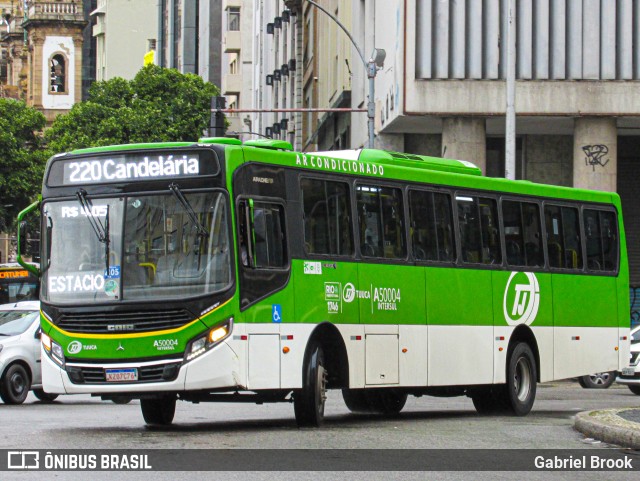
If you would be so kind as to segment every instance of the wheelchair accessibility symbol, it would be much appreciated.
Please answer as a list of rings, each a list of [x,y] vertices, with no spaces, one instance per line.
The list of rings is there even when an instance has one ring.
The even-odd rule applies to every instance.
[[[281,305],[272,305],[272,322],[276,323],[280,323],[282,319],[282,310]]]

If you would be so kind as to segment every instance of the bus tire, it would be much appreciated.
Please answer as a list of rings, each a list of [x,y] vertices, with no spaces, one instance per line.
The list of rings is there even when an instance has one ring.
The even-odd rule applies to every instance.
[[[578,379],[579,384],[586,389],[606,389],[610,387],[615,380],[616,376],[615,370],[610,372],[602,372],[580,377]]]
[[[128,396],[123,395],[119,395],[111,398],[111,401],[115,404],[123,405],[131,402],[133,398]]]
[[[640,396],[640,385],[628,385],[628,387],[633,394],[638,395]]]
[[[407,394],[394,389],[379,389],[381,390],[370,391],[365,393],[367,397],[373,413],[374,412],[389,416],[395,415],[399,414],[404,407],[406,403],[408,396]]]
[[[527,415],[531,410],[535,401],[537,373],[535,357],[529,345],[523,342],[516,344],[510,355],[507,370],[507,380],[506,389],[502,392],[503,399],[509,413],[519,416]]]
[[[488,415],[503,411],[505,407],[504,404],[500,398],[492,388],[477,390],[470,395],[474,406],[479,415]]]
[[[31,384],[30,377],[26,369],[20,364],[13,364],[8,367],[0,380],[0,397],[4,402],[6,404],[22,404],[25,400],[30,389]]]
[[[170,425],[172,422],[175,414],[176,402],[176,398],[172,396],[161,397],[163,398],[151,399],[141,399],[141,409],[145,422],[150,425]]]
[[[351,412],[370,413],[371,409],[364,389],[343,389],[342,394],[344,401],[347,407]]]
[[[303,387],[301,390],[294,392],[294,409],[297,425],[300,427],[308,426],[313,427],[318,427],[324,422],[324,412],[325,406],[328,374],[325,365],[324,351],[319,344],[315,343],[310,346],[309,353],[305,362],[303,374]]]
[[[34,396],[41,401],[45,403],[49,403],[54,401],[54,400],[58,398],[59,395],[45,392],[43,389],[34,389],[33,392]]]

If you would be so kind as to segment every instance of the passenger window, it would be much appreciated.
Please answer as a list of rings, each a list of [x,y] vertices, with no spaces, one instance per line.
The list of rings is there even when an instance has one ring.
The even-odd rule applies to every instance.
[[[411,191],[409,195],[410,221],[410,228],[413,252],[416,260],[425,261],[432,261],[451,262],[455,260],[455,255],[452,213],[450,196],[446,194],[423,191]]]
[[[467,263],[484,264],[501,264],[501,257],[500,238],[498,229],[496,200],[487,198],[460,195],[456,197],[462,254],[463,261]]]
[[[587,265],[588,269],[594,271],[613,271],[617,270],[618,249],[618,242],[616,218],[614,213],[589,209],[585,209],[583,215],[586,241]]]
[[[541,242],[541,229],[539,205],[529,202],[503,201],[502,205],[504,228],[505,246],[508,264],[514,266],[540,267],[544,265],[544,257]]]
[[[249,267],[266,269],[287,267],[284,208],[278,204],[255,202],[248,200],[242,200],[240,204],[239,214],[240,230],[240,261],[244,266]]]
[[[582,269],[583,264],[582,255],[578,210],[576,208],[547,205],[545,208],[545,222],[547,234],[547,244],[550,267],[569,269]]]
[[[401,189],[366,185],[358,185],[356,189],[357,195],[358,221],[360,236],[360,244],[362,255],[367,257],[390,258],[406,258],[406,247],[404,239],[402,215],[403,216],[402,194]]]
[[[305,249],[308,254],[341,255],[353,255],[349,193],[349,187],[347,183],[326,181],[317,179],[301,179],[300,183],[301,187],[304,213],[304,231]]]

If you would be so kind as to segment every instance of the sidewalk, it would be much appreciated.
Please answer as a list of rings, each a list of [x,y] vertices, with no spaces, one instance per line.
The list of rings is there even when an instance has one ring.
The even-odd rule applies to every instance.
[[[640,409],[636,408],[629,408],[625,409],[618,409],[587,411],[579,413],[575,416],[574,428],[578,431],[589,437],[605,442],[622,446],[627,448],[640,449]]]

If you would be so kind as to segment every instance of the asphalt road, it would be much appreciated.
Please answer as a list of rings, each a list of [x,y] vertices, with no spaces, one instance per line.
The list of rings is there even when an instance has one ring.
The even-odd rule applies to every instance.
[[[525,417],[478,416],[470,400],[464,397],[452,398],[410,397],[400,417],[387,419],[376,416],[351,414],[346,408],[339,392],[330,392],[326,411],[327,421],[322,429],[297,429],[291,404],[268,404],[264,405],[205,403],[197,405],[179,401],[173,426],[165,428],[145,427],[138,400],[126,405],[117,405],[87,396],[61,396],[54,404],[42,404],[30,394],[25,404],[18,406],[0,405],[0,449],[70,449],[219,448],[326,448],[349,449],[379,448],[416,449],[513,449],[581,449],[585,448],[616,449],[587,439],[573,429],[573,415],[580,411],[621,407],[640,407],[640,397],[633,395],[626,387],[614,386],[607,390],[586,390],[571,382],[540,384],[533,412]],[[603,479],[603,473],[551,473],[547,472],[509,473],[475,472],[471,478],[463,473],[346,473],[339,477],[347,479]],[[207,473],[205,479],[337,479],[331,472],[313,473]],[[0,479],[37,479],[45,475],[54,479],[87,479],[87,473],[59,473],[0,473]],[[91,479],[151,479],[150,473],[91,473]],[[194,479],[198,474],[158,472],[152,475],[154,480]],[[629,479],[629,473],[606,473],[606,479]]]

